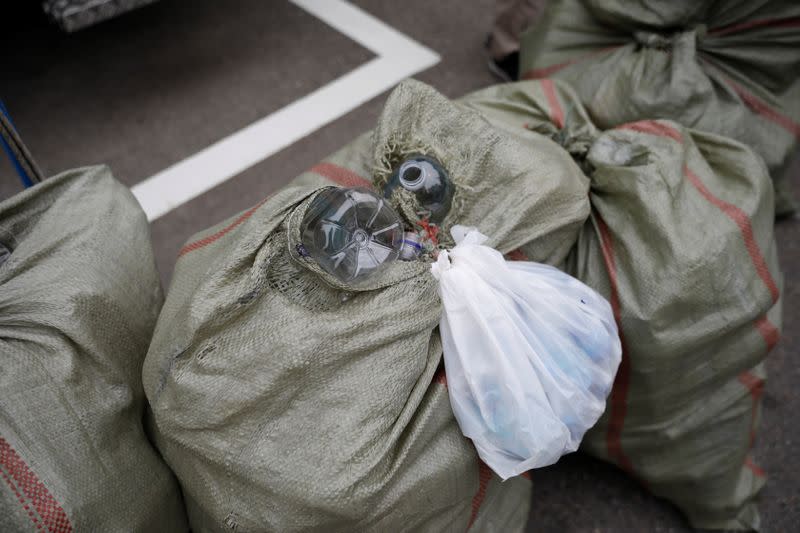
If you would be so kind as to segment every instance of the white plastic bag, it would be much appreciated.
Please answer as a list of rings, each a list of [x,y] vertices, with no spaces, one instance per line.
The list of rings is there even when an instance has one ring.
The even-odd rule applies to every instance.
[[[450,400],[456,417],[464,435],[472,439],[482,460],[504,479],[556,462],[562,455],[576,450],[586,430],[593,426],[603,412],[621,357],[621,346],[611,307],[603,297],[576,279],[550,266],[531,262],[507,262],[499,252],[482,244],[488,239],[474,228],[455,226],[451,232],[457,244],[451,251],[441,251],[431,273],[440,281],[439,290],[444,310],[440,325]]]

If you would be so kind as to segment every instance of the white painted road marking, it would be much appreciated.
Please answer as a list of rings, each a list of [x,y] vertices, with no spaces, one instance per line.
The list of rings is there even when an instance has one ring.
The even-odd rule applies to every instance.
[[[137,184],[131,189],[151,221],[152,221],[231,178],[349,112],[403,80],[439,62],[439,55],[344,0],[289,0],[379,56],[348,73],[279,110],[232,134]]]

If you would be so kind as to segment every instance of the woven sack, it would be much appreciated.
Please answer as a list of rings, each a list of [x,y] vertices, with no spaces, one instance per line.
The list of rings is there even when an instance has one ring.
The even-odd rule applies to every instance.
[[[114,179],[106,167],[85,167],[59,174],[0,203],[0,429],[0,531],[186,531],[187,524],[180,491],[175,478],[145,435],[142,422],[145,400],[141,382],[141,368],[163,298],[154,260],[147,219],[128,189]]]
[[[788,215],[797,209],[785,176],[800,137],[800,3],[793,0],[764,0],[743,2],[736,0],[665,1],[653,0],[552,0],[545,15],[523,35],[519,70],[524,78],[555,77],[572,84],[595,124],[604,129],[639,120],[668,119],[690,128],[720,134],[747,144],[763,157],[776,185],[776,215]]]
[[[755,499],[764,482],[764,474],[750,456],[756,430],[765,375],[762,360],[779,340],[782,283],[773,232],[773,192],[763,160],[741,143],[721,136],[690,129],[668,121],[637,121],[604,131],[593,126],[576,93],[564,83],[547,79],[493,87],[468,96],[465,101],[497,127],[531,130],[555,140],[576,159],[589,177],[592,212],[563,268],[608,298],[616,315],[623,346],[622,362],[604,416],[583,440],[583,450],[621,466],[655,494],[674,502],[697,528],[750,529],[760,525]]]

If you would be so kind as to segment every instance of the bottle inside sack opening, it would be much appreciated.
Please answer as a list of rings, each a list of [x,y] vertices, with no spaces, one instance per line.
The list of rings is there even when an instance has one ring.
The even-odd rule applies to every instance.
[[[476,229],[457,225],[450,228],[456,247],[440,251],[431,271],[438,281],[443,310],[440,329],[443,342],[445,370],[451,373],[450,400],[463,434],[472,439],[483,461],[504,479],[556,462],[561,455],[577,450],[583,435],[601,416],[622,352],[609,302],[581,282],[552,267],[528,262],[507,263],[499,252],[483,244],[489,239]],[[303,249],[323,270],[345,283],[357,285],[378,277],[395,259],[432,261],[433,255],[424,256],[421,236],[388,205],[398,191],[411,192],[426,226],[441,223],[450,210],[454,190],[446,169],[435,158],[416,153],[402,160],[392,173],[382,198],[364,188],[322,190],[307,207],[302,224]]]
[[[399,217],[387,204],[385,200],[369,190],[357,188],[349,189],[331,188],[318,194],[309,206],[302,222],[302,243],[306,252],[327,272],[344,282],[360,282],[374,275],[398,257],[403,246],[403,228]]]

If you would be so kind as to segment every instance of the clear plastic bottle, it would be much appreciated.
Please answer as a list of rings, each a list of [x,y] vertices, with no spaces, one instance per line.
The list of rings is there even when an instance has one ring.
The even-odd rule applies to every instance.
[[[301,226],[301,240],[306,252],[320,267],[341,281],[356,286],[379,271],[397,258],[403,245],[404,231],[400,218],[388,205],[386,201],[368,189],[358,188],[330,188],[321,192],[313,199],[304,216]]]
[[[407,157],[395,170],[384,192],[387,199],[397,187],[401,187],[415,194],[420,206],[429,213],[430,222],[437,223],[441,222],[449,212],[454,190],[447,173],[441,164],[435,158],[418,154]]]

